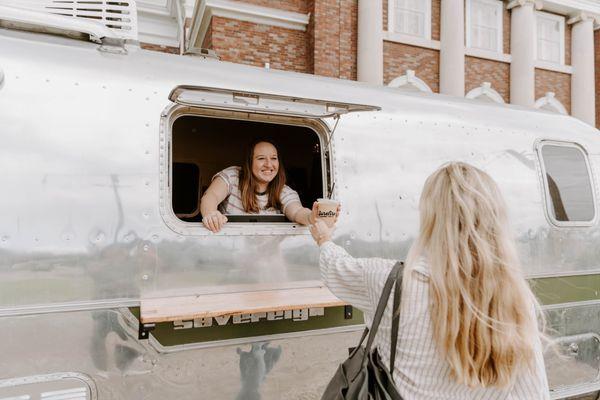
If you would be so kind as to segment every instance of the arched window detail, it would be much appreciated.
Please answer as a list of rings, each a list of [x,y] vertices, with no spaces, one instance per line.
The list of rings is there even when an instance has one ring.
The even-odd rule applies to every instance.
[[[387,86],[397,88],[402,90],[413,91],[432,92],[431,88],[422,80],[415,76],[415,71],[411,70],[407,70],[405,74],[394,79]]]
[[[505,102],[501,95],[495,90],[491,88],[491,82],[483,82],[480,86],[468,92],[465,97],[469,99],[475,99],[480,101],[489,102],[501,103],[501,104],[505,103]]]
[[[537,100],[534,106],[536,108],[558,113],[561,114],[566,115],[567,111],[560,101],[555,98],[555,93],[551,92],[547,92],[545,96]]]

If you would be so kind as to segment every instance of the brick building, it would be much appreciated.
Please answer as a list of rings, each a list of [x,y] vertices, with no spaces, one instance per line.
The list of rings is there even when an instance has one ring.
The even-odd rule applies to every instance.
[[[244,0],[138,0],[140,38],[144,47],[164,51],[198,52],[201,48],[213,50],[221,60],[252,65],[392,86],[402,90],[422,90],[489,101],[510,103],[546,109],[575,116],[591,124],[599,123],[600,102],[595,99],[600,92],[594,82],[599,82],[600,44],[595,28],[600,20],[600,0]]]

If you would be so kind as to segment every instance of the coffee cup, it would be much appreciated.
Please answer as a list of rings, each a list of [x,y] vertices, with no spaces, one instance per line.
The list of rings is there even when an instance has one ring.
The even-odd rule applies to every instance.
[[[339,204],[339,202],[335,200],[327,199],[319,198],[321,199],[317,199],[317,216],[319,219],[323,219],[328,226],[332,226],[335,222],[337,216],[337,212]]]

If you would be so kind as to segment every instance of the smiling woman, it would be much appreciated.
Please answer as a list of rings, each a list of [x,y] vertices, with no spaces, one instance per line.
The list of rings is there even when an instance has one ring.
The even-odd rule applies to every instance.
[[[324,190],[326,158],[322,151],[322,136],[317,132],[318,127],[297,119],[254,116],[248,121],[248,115],[233,115],[229,113],[221,118],[202,115],[182,115],[173,122],[170,158],[172,162],[170,182],[173,212],[180,221],[196,223],[213,232],[233,233],[222,229],[227,222],[236,224],[226,226],[239,230],[274,229],[296,231],[294,224],[306,225],[309,221],[310,214],[308,209],[317,198],[323,197]],[[239,223],[261,223],[244,225]]]
[[[252,142],[247,149],[245,160],[241,168],[236,166],[229,167],[221,171],[212,178],[212,182],[203,196],[201,202],[201,211],[204,226],[214,232],[218,232],[228,220],[226,214],[236,215],[253,214],[283,214],[290,220],[305,225],[312,223],[311,210],[303,207],[297,192],[286,185],[286,175],[277,149],[273,142],[266,139],[259,139]]]

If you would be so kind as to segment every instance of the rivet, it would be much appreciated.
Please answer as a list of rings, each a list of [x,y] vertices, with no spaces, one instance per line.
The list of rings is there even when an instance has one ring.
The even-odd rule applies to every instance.
[[[150,277],[146,274],[145,273],[142,277],[142,280],[148,280],[149,278]]]
[[[2,242],[7,242],[9,239],[9,237],[7,236],[2,236],[1,239]]]
[[[149,246],[148,245],[144,245],[143,248],[144,251],[148,251],[149,250]]]

